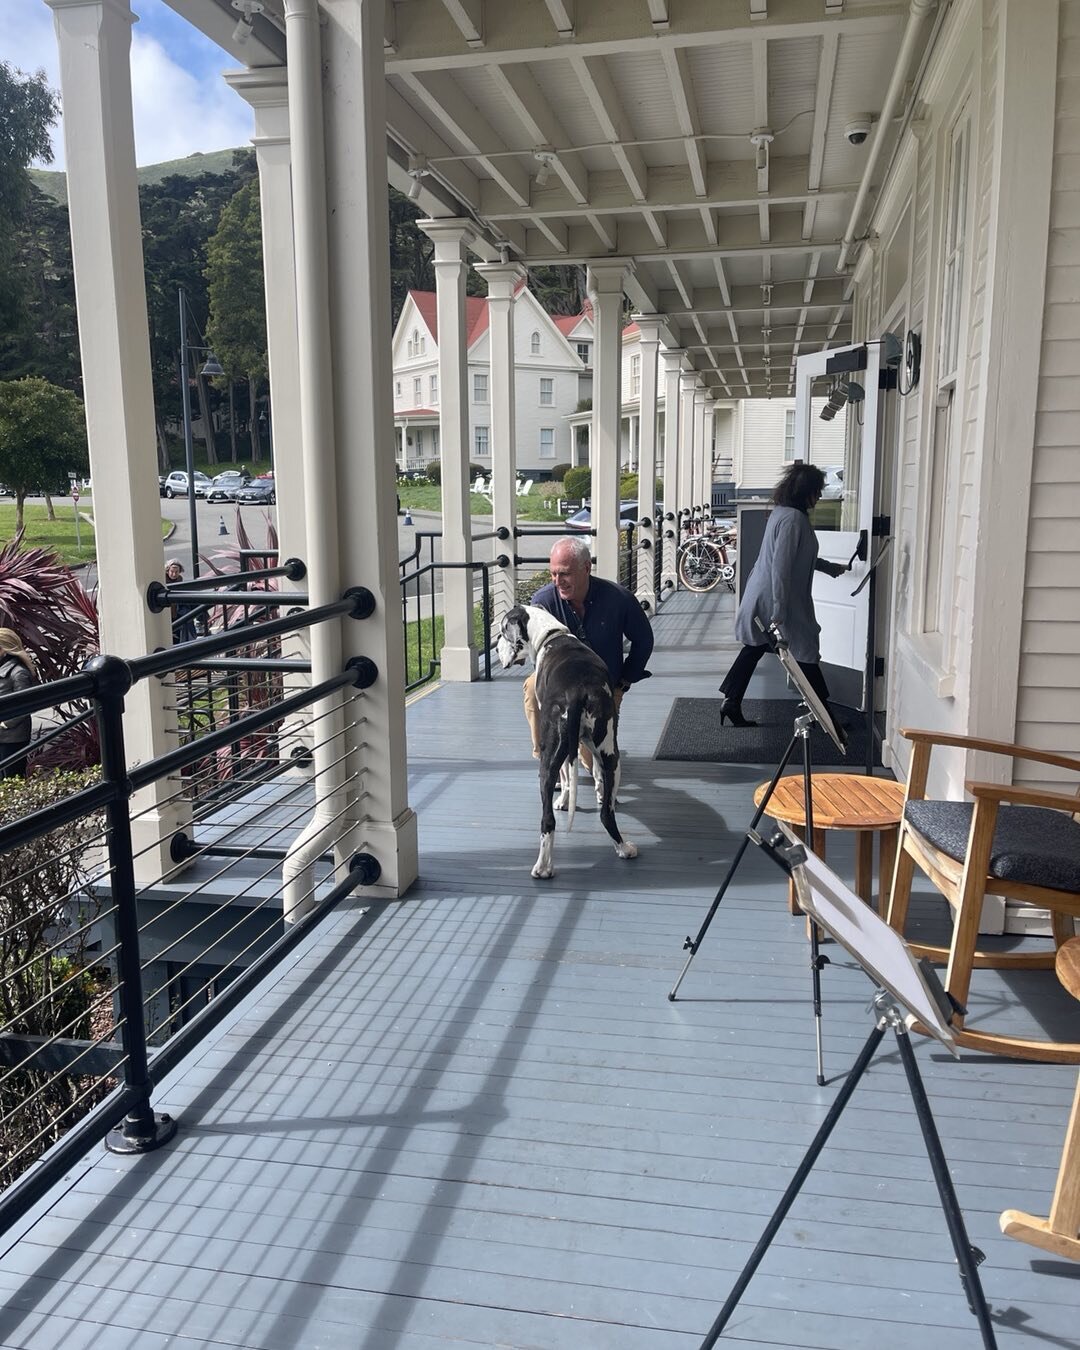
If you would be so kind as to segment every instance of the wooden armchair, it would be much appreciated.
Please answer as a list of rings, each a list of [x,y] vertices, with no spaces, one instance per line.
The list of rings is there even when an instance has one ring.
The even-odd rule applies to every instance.
[[[932,748],[941,745],[993,753],[1080,773],[1079,759],[1012,744],[907,728],[901,732],[914,746],[897,851],[888,914],[888,923],[903,935],[907,918],[913,870],[917,864],[948,901],[953,911],[953,931],[948,948],[911,943],[914,953],[946,964],[945,988],[961,1005],[967,1002],[973,968],[1053,969],[1055,952],[988,952],[976,948],[984,895],[994,895],[1048,909],[1056,948],[1075,933],[1074,920],[1080,913],[1080,785],[1076,794],[968,781],[964,785],[973,802],[930,801],[925,796]],[[1008,1056],[1053,1062],[1080,1063],[1080,1042],[1027,1039],[983,1029],[967,1030],[959,1017],[954,1025],[959,1045]]]

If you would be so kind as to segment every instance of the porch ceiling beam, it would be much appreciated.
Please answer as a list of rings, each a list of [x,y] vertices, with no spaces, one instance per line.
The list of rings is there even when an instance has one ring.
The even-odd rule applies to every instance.
[[[601,59],[580,57],[574,48],[570,61],[605,137],[611,144],[611,151],[624,177],[632,198],[636,202],[645,202],[648,196],[648,173],[642,151],[635,145],[625,143],[635,140],[635,135],[605,62]]]
[[[666,47],[662,49],[663,61],[681,132],[686,138],[684,145],[695,195],[700,198],[706,197],[706,164],[703,144],[697,139],[700,132],[700,126],[689,63],[689,56],[685,49]]]
[[[676,166],[648,170],[648,200],[635,201],[622,175],[611,170],[591,172],[587,180],[587,200],[580,201],[572,189],[550,182],[539,199],[534,193],[533,206],[525,210],[497,184],[484,182],[481,188],[481,209],[487,219],[509,219],[533,214],[538,205],[546,214],[570,217],[588,214],[633,214],[645,207],[658,210],[692,212],[741,210],[757,213],[763,200],[757,191],[753,164],[745,161],[709,165],[705,202],[697,199],[690,171]],[[774,159],[770,172],[772,188],[766,199],[770,208],[803,207],[807,200],[805,158]],[[842,203],[854,200],[855,185],[820,194],[818,200]],[[725,220],[707,222],[701,217],[702,229],[723,227]],[[563,156],[561,152],[552,168],[556,169]]]
[[[559,37],[564,40],[569,40],[575,37],[575,5],[574,0],[543,0]]]
[[[552,21],[548,6],[493,5],[485,12],[484,49],[475,50],[463,45],[460,32],[440,0],[413,0],[397,6],[397,55],[387,61],[388,74],[469,66],[489,66],[494,59],[518,62],[561,61],[571,55],[587,58],[654,52],[666,45],[678,48],[710,47],[748,43],[763,32],[760,23],[750,21],[746,7],[734,3],[721,5],[715,0],[681,0],[667,31],[654,27],[649,6],[629,0],[590,6],[586,39],[579,30],[571,44],[552,42]],[[848,10],[837,17],[809,0],[775,0],[767,31],[770,39],[804,38],[834,32],[840,35],[899,32],[910,9],[908,0],[885,2],[871,14]],[[173,9],[186,2],[193,10],[201,7],[201,0],[170,0]]]
[[[615,220],[605,217],[601,217],[591,212],[586,215],[586,219],[595,232],[602,246],[608,253],[616,251],[617,241],[617,224]]]
[[[529,204],[531,181],[516,159],[504,153],[508,148],[495,131],[468,99],[452,77],[444,72],[431,72],[423,75],[409,74],[403,78],[407,86],[447,128],[469,155],[473,156],[501,186],[511,199],[521,206]]]
[[[523,64],[492,65],[490,75],[496,87],[510,105],[536,148],[550,147],[556,154],[551,167],[563,184],[568,195],[579,205],[585,205],[589,198],[589,177],[578,153],[558,148],[568,145],[568,138],[550,104],[531,72]]]
[[[794,326],[774,327],[769,340],[763,339],[760,333],[750,329],[743,332],[738,343],[732,342],[726,333],[716,330],[709,330],[702,337],[695,325],[685,326],[671,320],[679,340],[679,345],[689,350],[709,350],[718,353],[732,353],[738,348],[741,354],[762,353],[788,347],[793,340],[796,330]],[[835,336],[836,326],[830,322],[803,326],[801,341],[817,341],[820,345]]]
[[[811,127],[807,187],[810,194],[804,212],[804,237],[812,239],[817,213],[829,117],[831,106],[839,44],[839,34],[834,31],[824,34],[820,51],[814,113]]]
[[[482,48],[484,44],[484,0],[442,0],[445,9],[471,48]]]
[[[659,296],[662,312],[689,320],[694,315],[713,318],[734,314],[761,314],[769,311],[794,311],[809,308],[832,309],[847,302],[844,281],[830,279],[819,284],[811,306],[803,301],[805,283],[797,281],[773,284],[771,302],[767,307],[764,303],[760,286],[746,285],[726,289],[698,287],[693,291],[693,305],[679,306],[680,292],[662,289]]]

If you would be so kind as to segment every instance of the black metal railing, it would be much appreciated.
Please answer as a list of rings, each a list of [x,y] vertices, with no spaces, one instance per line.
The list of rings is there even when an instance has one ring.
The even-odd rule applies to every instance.
[[[462,570],[480,578],[480,597],[474,608],[478,608],[476,627],[484,679],[491,680],[491,627],[493,617],[490,582],[491,569],[499,565],[498,560],[461,562],[448,562],[436,556],[435,541],[442,538],[442,531],[417,531],[415,535],[413,551],[398,561],[403,623],[406,691],[410,691],[432,679],[440,667],[443,626],[443,616],[440,612],[441,578],[446,571]],[[472,536],[472,543],[501,537],[495,530]]]
[[[144,1152],[168,1140],[176,1124],[152,1109],[153,1084],[347,894],[378,879],[379,863],[356,839],[364,811],[361,773],[356,763],[364,694],[379,674],[367,658],[356,658],[333,677],[311,685],[309,663],[277,659],[272,673],[304,675],[294,692],[275,686],[266,698],[181,730],[175,746],[154,758],[132,761],[125,747],[125,702],[160,688],[165,704],[193,668],[255,670],[258,660],[235,652],[340,620],[368,618],[376,606],[371,592],[355,587],[331,604],[263,619],[127,661],[111,655],[95,656],[81,675],[0,697],[0,721],[86,701],[96,719],[101,747],[100,768],[0,782],[0,1149],[0,1229],[11,1225],[96,1141],[122,1152]],[[231,754],[238,742],[247,745],[252,768],[209,795],[191,789],[209,761]],[[285,862],[319,798],[322,802],[320,857],[295,860],[287,886]],[[286,922],[286,902],[294,903],[297,922]]]

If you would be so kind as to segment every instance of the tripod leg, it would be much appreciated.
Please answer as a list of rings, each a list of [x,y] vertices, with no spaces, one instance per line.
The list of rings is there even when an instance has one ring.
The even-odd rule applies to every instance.
[[[906,1027],[902,1023],[894,1027],[897,1042],[929,1158],[960,1271],[960,1276],[969,1307],[979,1323],[984,1345],[989,1350],[996,1350],[996,1340],[978,1270],[983,1254],[970,1243],[932,1113]]]
[[[817,1068],[816,1080],[819,1087],[825,1084],[823,1057],[821,982],[820,972],[829,959],[820,953],[820,937],[817,923],[808,920],[811,955],[810,963],[812,986],[812,999],[815,1033]],[[811,756],[809,733],[808,727],[802,737],[803,747],[804,812],[807,838],[811,840],[811,848],[816,841],[813,825],[813,810]]]
[[[755,1247],[736,1284],[702,1344],[700,1350],[710,1350],[715,1344],[800,1191],[845,1107],[877,1049],[885,1032],[885,1024],[875,1026],[836,1097],[759,1241]]]
[[[675,1001],[679,988],[728,888],[749,843],[749,831],[754,830],[766,810],[769,801],[790,759],[799,738],[796,732],[789,743],[765,794],[755,812],[748,829],[716,895],[695,938],[686,937],[683,948],[689,952],[686,962],[668,996],[669,1001]]]

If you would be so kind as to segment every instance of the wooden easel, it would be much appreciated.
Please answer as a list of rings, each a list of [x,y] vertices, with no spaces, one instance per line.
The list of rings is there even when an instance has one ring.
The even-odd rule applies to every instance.
[[[1058,1176],[1048,1218],[1037,1217],[1017,1210],[1005,1210],[998,1221],[1003,1233],[1065,1258],[1080,1262],[1080,1078],[1066,1134]],[[1080,1000],[1080,938],[1072,938],[1058,950],[1055,969],[1059,979],[1069,993]]]

